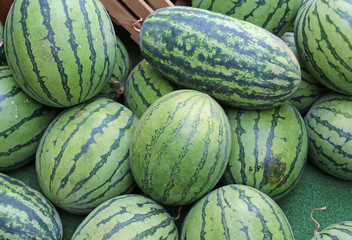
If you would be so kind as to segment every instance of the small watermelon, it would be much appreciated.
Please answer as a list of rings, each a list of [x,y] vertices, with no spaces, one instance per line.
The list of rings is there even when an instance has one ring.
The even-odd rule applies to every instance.
[[[142,195],[134,194],[126,194],[108,200],[101,204],[90,213],[82,222],[75,231],[71,239],[75,240],[92,239],[96,240],[101,239],[107,240],[124,239],[128,240],[131,239],[137,240],[148,239],[178,240],[178,231],[170,215],[162,205]]]
[[[313,240],[351,240],[352,238],[352,221],[343,221],[338,223],[332,224],[321,231],[316,233],[315,234],[313,238],[310,239]]]
[[[216,189],[211,192],[195,203],[187,214],[182,225],[181,236],[180,240],[205,240],[224,239],[228,240],[249,239],[256,239],[269,240],[273,239],[288,240],[293,240],[294,238],[291,227],[284,213],[276,203],[267,195],[256,189],[245,185],[231,184]]]

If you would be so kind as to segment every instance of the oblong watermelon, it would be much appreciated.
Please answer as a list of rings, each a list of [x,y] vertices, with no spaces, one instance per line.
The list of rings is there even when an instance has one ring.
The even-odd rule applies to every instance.
[[[61,240],[63,236],[63,231],[61,219],[53,205],[47,200],[43,194],[25,184],[25,183],[7,175],[0,173],[0,239],[6,239],[17,240],[30,239],[45,240],[49,239],[56,240]]]
[[[129,75],[125,83],[124,104],[140,118],[150,105],[156,100],[162,96],[172,91],[176,90],[176,86],[174,84],[167,80],[144,59],[136,65]]]
[[[93,239],[97,240],[100,239],[108,240],[123,239],[153,239],[178,240],[178,231],[170,215],[163,206],[149,198],[142,195],[134,194],[126,194],[108,200],[101,204],[88,215],[76,229],[71,239],[74,240]]]
[[[191,210],[187,214],[182,225],[181,236],[180,240],[205,240],[224,239],[228,240],[247,239],[260,239],[267,240],[271,239],[290,240],[294,239],[291,227],[284,213],[276,203],[270,197],[258,190],[245,185],[231,184],[219,188],[214,190],[205,196],[192,206]]]
[[[301,6],[301,0],[266,0],[261,1],[253,0],[240,1],[226,0],[192,0],[192,6],[209,10],[225,14],[232,17],[250,22],[267,30],[280,37],[284,34],[293,23],[300,6]]]
[[[326,94],[316,101],[305,116],[305,123],[306,123],[309,140],[309,158],[314,164],[325,172],[331,175],[341,179],[352,181],[352,97],[334,92]]]
[[[0,66],[0,144],[0,171],[6,171],[18,168],[32,160],[35,154],[41,138],[47,127],[58,113],[56,109],[44,105],[30,98],[18,85],[14,80],[10,68],[7,66]]]
[[[129,109],[113,100],[105,98],[98,98],[67,109],[55,118],[46,130],[40,142],[36,157],[36,171],[40,187],[45,195],[56,205],[72,213],[79,214],[88,213],[105,200],[131,191],[135,185],[129,164],[129,148],[138,119]]]
[[[292,190],[299,180],[303,173],[306,162],[308,151],[308,136],[304,121],[301,115],[295,107],[290,103],[286,103],[282,105],[271,109],[254,110],[240,109],[228,109],[227,113],[232,131],[232,148],[229,163],[224,174],[223,179],[226,184],[242,184],[250,186],[260,190],[272,198],[276,200],[282,197]]]
[[[15,80],[26,93],[36,100],[44,104],[57,107],[66,107],[75,105],[91,98],[98,94],[112,75],[116,59],[116,38],[113,26],[109,16],[101,2],[96,0],[78,1],[16,0],[12,5],[5,24],[4,45],[6,57],[13,74]]]
[[[345,240],[352,239],[352,221],[343,221],[338,223],[332,224],[327,227],[321,231],[316,233],[314,237],[310,239],[313,240]]]
[[[352,26],[351,24],[352,0],[333,0],[329,1],[319,0],[312,0],[304,2],[298,13],[295,22],[295,41],[298,52],[307,69],[317,80],[330,89],[348,95],[352,95],[352,62],[351,53],[352,45],[350,40],[352,37]]]
[[[168,205],[182,205],[191,203],[197,200],[212,189],[220,179],[228,162],[231,148],[231,135],[229,122],[224,111],[216,101],[206,94],[193,90],[176,90],[161,97],[151,104],[141,117],[132,140],[130,151],[130,165],[135,181],[144,193],[160,203]]]
[[[140,46],[142,55],[154,68],[162,73],[166,78],[183,87],[205,92],[224,104],[236,107],[247,108],[270,108],[281,104],[289,99],[297,89],[301,80],[300,66],[295,56],[290,49],[281,39],[262,28],[250,23],[222,14],[202,9],[183,6],[161,8],[149,15],[144,21],[140,34]]]

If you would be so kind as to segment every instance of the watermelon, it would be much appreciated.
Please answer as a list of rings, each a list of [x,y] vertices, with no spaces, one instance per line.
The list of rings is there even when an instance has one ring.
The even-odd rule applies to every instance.
[[[22,240],[25,239],[40,239],[45,240],[49,239],[56,240],[61,240],[63,235],[63,231],[61,219],[53,205],[39,192],[33,189],[21,181],[6,175],[0,172],[0,239]]]
[[[82,222],[75,231],[71,239],[73,240],[94,239],[102,239],[106,240],[121,239],[135,239],[133,240],[152,239],[178,240],[178,232],[175,224],[170,215],[163,206],[149,198],[142,195],[134,194],[127,194],[125,195],[118,196],[104,202],[91,212]]]
[[[126,79],[128,75],[132,69],[132,60],[123,42],[117,37],[116,38],[117,46],[117,50],[116,65],[113,73],[110,79],[96,97],[104,97],[112,99],[119,102],[122,98],[124,91],[124,87]]]
[[[352,96],[345,95],[335,92],[331,92],[326,94],[316,101],[305,116],[305,123],[306,123],[309,140],[309,159],[318,167],[326,173],[341,179],[352,181]]]
[[[329,1],[321,0],[312,0],[304,2],[298,13],[295,22],[295,41],[298,52],[306,68],[316,79],[328,88],[343,94],[352,95],[352,70],[351,45],[352,31],[351,27],[352,5],[352,0],[333,0]]]
[[[307,131],[302,116],[294,106],[290,103],[286,103],[282,105],[271,109],[258,110],[238,109],[228,109],[227,112],[232,132],[232,148],[229,163],[223,177],[224,184],[242,184],[250,186],[260,190],[275,200],[284,196],[293,189],[302,175],[306,162],[308,151],[308,140]]]
[[[223,174],[229,158],[231,147],[231,135],[230,126],[226,114],[220,105],[208,95],[195,90],[176,90],[161,97],[151,104],[141,117],[134,134],[130,149],[130,165],[135,181],[144,193],[161,204],[179,206],[194,202],[207,193],[217,184]]]
[[[300,58],[294,41],[294,32],[287,32],[281,37],[283,41],[288,45],[295,55],[299,62],[301,67],[301,74],[302,80],[300,84],[298,89],[289,101],[297,108],[302,115],[306,113],[314,102],[324,94],[327,92],[327,88],[324,86],[311,75]]]
[[[35,154],[41,138],[47,127],[59,112],[55,109],[44,105],[30,98],[17,84],[14,80],[11,72],[9,66],[0,66],[0,143],[0,171],[2,172],[18,168],[32,160]]]
[[[16,0],[12,5],[5,24],[4,41],[5,53],[15,80],[26,93],[34,99],[46,105],[57,107],[69,107],[83,102],[93,97],[99,93],[111,77],[115,66],[116,56],[116,35],[110,18],[101,2],[97,0],[78,1],[72,0],[55,1],[37,0]]]
[[[182,225],[181,236],[181,240],[191,239],[192,240],[205,240],[224,239],[228,240],[247,239],[277,239],[284,240],[294,239],[291,227],[284,213],[276,203],[270,197],[258,190],[249,186],[236,184],[231,184],[216,189],[205,196],[193,205],[191,209],[187,214]]]
[[[98,98],[66,109],[51,122],[40,141],[36,157],[36,172],[39,184],[43,192],[54,204],[67,211],[74,214],[82,214],[87,213],[106,200],[118,195],[130,192],[135,185],[129,164],[129,148],[133,133],[138,121],[137,117],[127,108],[113,100],[105,98]]]
[[[262,1],[252,0],[243,1],[223,0],[192,0],[192,6],[225,14],[235,18],[247,21],[266,29],[267,30],[278,36],[282,36],[293,23],[297,13],[301,4],[301,0],[279,0],[275,1],[271,0]]]
[[[311,240],[347,240],[352,239],[352,221],[343,221],[338,223],[332,224],[324,229],[320,232],[317,232]]]
[[[204,92],[208,94],[223,104],[235,107],[252,109],[269,108],[279,105],[291,98],[301,82],[301,75],[299,63],[290,49],[280,38],[258,26],[223,14],[203,9],[183,6],[176,6],[156,10],[145,19],[140,34],[140,42],[141,53],[148,62],[168,79],[180,86]]]
[[[126,81],[125,87],[124,102],[126,106],[140,118],[149,106],[156,100],[162,96],[172,91],[176,90],[176,86],[167,80],[156,70],[144,59],[136,65],[128,77]]]

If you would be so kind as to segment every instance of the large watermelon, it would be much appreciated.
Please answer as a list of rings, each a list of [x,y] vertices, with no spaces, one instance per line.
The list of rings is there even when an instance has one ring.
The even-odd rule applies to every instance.
[[[228,184],[234,183],[247,185],[258,189],[265,193],[276,200],[290,192],[299,180],[302,175],[306,162],[308,151],[308,140],[307,131],[302,116],[294,106],[290,103],[287,103],[271,109],[257,110],[235,109],[229,109],[227,112],[232,132],[232,148],[228,166],[224,174],[224,182]]]
[[[133,239],[135,240],[150,239],[178,240],[178,232],[175,224],[169,214],[162,205],[144,196],[135,194],[126,194],[110,199],[100,205],[89,214],[78,227],[72,237],[72,240],[94,239],[95,240],[101,239],[108,240],[127,239],[125,240]]]
[[[205,240],[225,239],[227,240],[250,239],[273,240],[271,239],[284,240],[293,240],[294,238],[290,225],[285,215],[278,205],[269,197],[260,191],[249,186],[236,184],[230,184],[214,190],[197,202],[191,209],[186,216],[182,225],[181,240]]]
[[[311,0],[305,2],[298,12],[295,24],[295,41],[298,52],[308,71],[319,81],[324,85],[333,90],[345,94],[352,95],[352,62],[351,53],[352,46],[351,42],[352,34],[352,27],[351,23],[352,11],[352,0],[332,0],[328,1],[322,0]]]
[[[21,240],[28,239],[45,240],[49,239],[56,240],[61,240],[63,235],[63,230],[60,217],[51,203],[39,192],[31,188],[24,183],[16,179],[0,173],[0,239],[9,240]]]
[[[11,72],[8,66],[0,66],[0,151],[0,171],[5,171],[18,168],[32,160],[35,154],[41,138],[46,128],[58,113],[56,109],[41,104],[29,97],[17,84],[14,80]]]
[[[297,13],[301,4],[301,0],[264,0],[260,1],[254,0],[239,1],[227,0],[192,0],[192,6],[222,13],[238,19],[241,19],[252,23],[266,29],[267,30],[278,36],[282,36],[293,23]]]
[[[224,111],[216,101],[206,94],[193,90],[176,90],[165,95],[156,100],[144,113],[139,122],[132,140],[130,151],[130,164],[133,176],[141,189],[144,193],[160,203],[168,205],[182,205],[192,203],[210,191],[220,179],[228,162],[231,148],[231,134],[228,120]]]
[[[144,59],[136,65],[129,75],[126,81],[125,86],[124,102],[127,107],[139,117],[141,117],[148,107],[156,100],[162,96],[172,91],[176,90],[176,86],[167,80]]]
[[[110,99],[100,98],[83,103],[67,109],[54,119],[45,132],[38,148],[36,158],[36,170],[40,186],[45,195],[56,205],[70,212],[80,214],[89,212],[102,202],[112,197],[128,192],[134,187],[134,183],[129,164],[129,146],[138,121],[137,117],[126,107]]]
[[[178,6],[158,9],[148,16],[143,23],[140,35],[140,43],[141,53],[150,64],[167,78],[180,86],[205,92],[224,104],[236,107],[247,108],[269,108],[281,104],[289,99],[297,89],[301,80],[300,66],[296,58],[288,46],[279,38],[267,31],[251,23],[236,19],[226,15],[202,9],[183,6]]]
[[[352,96],[345,95],[332,92],[326,94],[314,103],[306,115],[305,118],[309,140],[309,158],[314,164],[327,173],[341,179],[352,181]]]
[[[82,102],[98,94],[112,75],[116,59],[116,38],[112,22],[100,0],[66,0],[58,1],[36,0],[15,0],[9,12],[5,27],[4,46],[7,59],[15,80],[26,93],[36,100],[44,104],[57,107],[68,107]]]
[[[338,223],[332,224],[327,227],[321,231],[316,233],[312,239],[310,240],[348,240],[352,239],[352,221],[343,221]]]

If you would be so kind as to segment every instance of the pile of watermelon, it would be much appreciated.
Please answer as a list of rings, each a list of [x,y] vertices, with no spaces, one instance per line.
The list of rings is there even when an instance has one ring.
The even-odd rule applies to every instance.
[[[258,1],[202,0],[184,1],[185,5],[158,9],[144,19],[138,45],[121,37],[100,0],[76,1],[14,0],[3,28],[0,23],[0,166],[0,239],[180,239],[184,240],[245,239],[295,239],[291,224],[278,203],[284,201],[301,180],[308,161],[327,175],[345,182],[352,182],[352,2],[348,0],[320,0]],[[352,239],[352,220],[339,222],[311,235],[316,239]],[[68,235],[61,217],[63,212],[79,221],[73,232]],[[17,179],[12,172],[31,168],[35,184]]]

